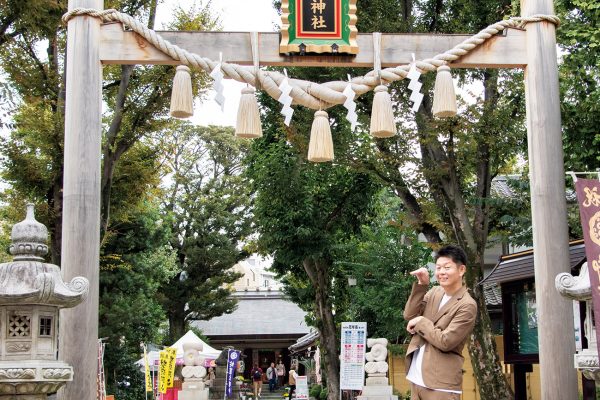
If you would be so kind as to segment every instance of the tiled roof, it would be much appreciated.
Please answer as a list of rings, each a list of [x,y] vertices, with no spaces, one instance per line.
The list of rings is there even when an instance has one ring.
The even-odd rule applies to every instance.
[[[499,284],[501,283],[525,279],[534,277],[534,262],[533,249],[521,252],[503,256],[487,277],[480,282],[483,286],[495,283]],[[576,267],[582,263],[585,259],[585,246],[582,239],[570,243],[569,257],[571,269]]]
[[[282,293],[277,291],[263,291],[257,292],[249,291],[247,292],[237,292],[234,296],[238,298],[238,307],[233,313],[220,316],[207,321],[193,321],[192,325],[202,330],[203,334],[210,337],[219,336],[264,335],[288,335],[292,334],[303,335],[311,331],[304,320],[306,313],[295,304],[284,297]]]
[[[305,349],[308,347],[314,345],[315,341],[319,339],[320,335],[319,331],[315,329],[311,331],[307,334],[297,339],[296,343],[295,343],[287,348],[293,353],[291,354],[296,353]]]
[[[502,297],[500,285],[494,283],[489,284],[484,284],[483,287],[485,301],[488,306],[497,306],[502,304]]]

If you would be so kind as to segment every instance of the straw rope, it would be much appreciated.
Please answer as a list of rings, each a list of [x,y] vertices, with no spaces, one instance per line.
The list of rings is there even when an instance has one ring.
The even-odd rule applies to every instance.
[[[76,8],[63,15],[62,19],[65,24],[75,16],[89,16],[101,19],[102,22],[120,22],[144,38],[164,53],[187,66],[201,69],[208,73],[214,69],[218,62],[187,51],[165,40],[158,34],[130,16],[113,9],[103,10]],[[432,58],[416,61],[416,67],[423,73],[434,71],[439,67],[450,63],[465,55],[491,37],[508,28],[525,28],[527,23],[546,21],[557,25],[561,22],[558,17],[553,15],[534,15],[527,17],[514,17],[494,23],[451,49]],[[315,110],[325,109],[338,104],[343,104],[346,98],[342,92],[348,83],[344,81],[333,81],[319,84],[303,80],[289,79],[292,90],[290,94],[294,100],[294,104],[299,104]],[[281,93],[278,86],[286,76],[276,71],[257,70],[252,66],[243,66],[222,62],[221,68],[225,77],[263,89],[272,97],[278,99]],[[371,71],[362,77],[356,77],[351,80],[352,87],[357,97],[373,89],[381,83],[377,71]],[[404,65],[380,70],[381,81],[387,83],[405,79],[411,65]]]

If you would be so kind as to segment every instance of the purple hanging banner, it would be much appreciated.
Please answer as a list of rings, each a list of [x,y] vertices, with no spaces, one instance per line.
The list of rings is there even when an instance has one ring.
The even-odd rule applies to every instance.
[[[235,372],[239,357],[240,353],[238,350],[228,349],[228,357],[226,374],[225,385],[225,397],[231,397],[232,393],[233,380],[235,376]]]
[[[584,238],[591,288],[594,312],[597,316],[600,315],[600,180],[578,179],[575,183],[580,212],[581,221]],[[600,332],[600,317],[595,317],[595,324],[596,332]],[[600,356],[600,346],[599,349],[599,358]]]

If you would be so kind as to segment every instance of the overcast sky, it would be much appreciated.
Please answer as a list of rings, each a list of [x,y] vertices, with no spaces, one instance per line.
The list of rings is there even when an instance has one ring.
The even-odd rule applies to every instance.
[[[272,0],[212,0],[211,7],[215,14],[219,15],[224,31],[238,31],[249,32],[253,31],[264,32],[271,32],[275,30],[275,26],[279,27],[280,19],[272,4]],[[190,120],[194,123],[200,125],[224,125],[235,126],[240,95],[244,84],[227,79],[225,83],[225,109],[222,113],[220,106],[213,100],[215,91],[211,91],[203,102],[195,104],[194,115]],[[173,9],[179,4],[184,7],[188,7],[193,4],[192,0],[166,0],[159,5],[157,16],[157,29],[161,29],[163,23],[168,22]],[[206,4],[206,0],[202,3]]]

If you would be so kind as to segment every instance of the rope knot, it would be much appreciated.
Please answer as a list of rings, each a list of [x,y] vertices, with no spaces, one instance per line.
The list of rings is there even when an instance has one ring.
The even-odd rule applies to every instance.
[[[63,15],[61,19],[64,25],[67,25],[69,20],[76,16],[88,15],[93,17],[98,18],[103,22],[111,21],[108,16],[119,12],[114,9],[99,10],[95,9],[85,8],[75,8],[69,11]]]
[[[554,15],[539,14],[535,14],[527,17],[511,17],[510,20],[517,22],[520,28],[524,28],[528,23],[535,22],[540,22],[544,21],[549,22],[557,26],[561,25],[560,24],[560,19],[558,16]]]

